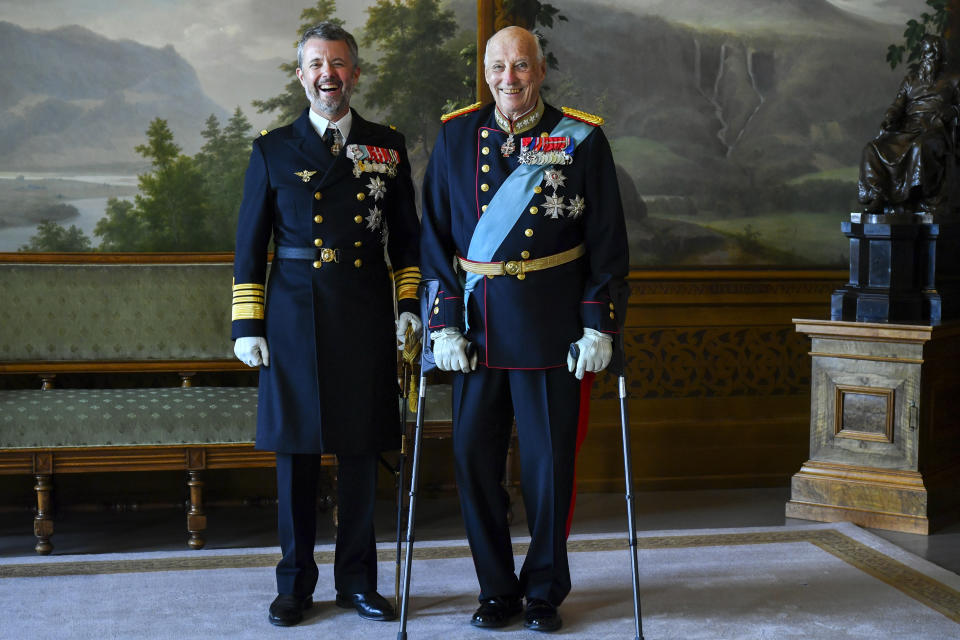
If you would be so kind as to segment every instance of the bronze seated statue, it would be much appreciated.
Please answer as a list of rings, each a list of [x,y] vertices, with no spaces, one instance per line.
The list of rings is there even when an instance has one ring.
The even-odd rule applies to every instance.
[[[871,214],[915,213],[920,215],[946,212],[956,145],[957,118],[960,113],[960,93],[957,76],[943,72],[946,45],[940,36],[926,35],[922,41],[919,68],[904,79],[894,101],[887,110],[881,125],[881,131],[863,150],[858,188],[858,201],[865,205],[865,212]]]

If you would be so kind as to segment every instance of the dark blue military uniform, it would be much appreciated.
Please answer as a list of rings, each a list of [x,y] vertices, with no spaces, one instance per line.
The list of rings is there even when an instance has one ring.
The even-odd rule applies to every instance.
[[[454,442],[458,488],[481,589],[480,598],[526,595],[559,605],[570,589],[565,540],[572,488],[580,382],[565,369],[569,345],[582,337],[584,326],[616,335],[620,322],[616,291],[622,290],[628,267],[627,239],[615,168],[608,142],[599,126],[584,126],[569,165],[544,165],[534,185],[521,199],[523,210],[489,261],[528,261],[553,256],[582,244],[586,255],[560,265],[512,275],[483,276],[469,295],[467,339],[478,346],[479,366],[473,373],[454,375]],[[546,137],[567,117],[597,125],[599,119],[571,110],[564,113],[546,104],[539,122],[510,139],[495,117],[493,104],[466,110],[443,124],[425,176],[423,194],[422,270],[425,278],[439,279],[440,291],[429,314],[429,328],[456,327],[465,331],[463,275],[452,266],[453,256],[467,257],[474,232],[488,205],[509,175],[518,169],[522,138]],[[522,487],[532,542],[518,579],[515,575],[506,515],[508,499],[500,484],[512,420],[516,417],[522,470]]]
[[[335,569],[338,590],[348,593],[375,590],[375,551],[373,547],[372,510],[378,452],[399,447],[400,435],[397,395],[394,296],[401,311],[417,312],[419,226],[404,139],[397,131],[364,120],[354,112],[345,149],[335,157],[314,130],[306,110],[293,124],[269,132],[254,141],[239,216],[235,257],[232,337],[265,336],[270,354],[269,365],[260,368],[256,448],[278,452],[280,528],[284,559],[278,569],[278,592],[310,595],[316,582],[316,566],[312,558],[316,485],[320,453],[336,453],[339,461],[340,535]],[[268,246],[272,237],[277,249],[265,288]],[[385,244],[394,273],[392,282],[384,253]],[[364,565],[359,571],[342,565],[341,561]],[[341,537],[357,548],[341,550]],[[355,504],[362,505],[364,513],[352,513]]]

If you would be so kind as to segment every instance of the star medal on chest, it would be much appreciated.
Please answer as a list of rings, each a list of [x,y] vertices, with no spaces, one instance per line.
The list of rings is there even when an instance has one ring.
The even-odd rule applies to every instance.
[[[366,228],[372,232],[379,233],[381,243],[386,245],[386,225],[381,211],[378,206],[375,206],[371,209],[369,209],[370,214],[364,218],[367,222]]]
[[[316,171],[303,170],[298,172],[294,172],[294,175],[298,176],[305,183],[309,183],[313,175],[314,175],[318,172]]]
[[[386,192],[386,185],[383,179],[377,176],[372,176],[367,185],[369,196],[373,197],[375,202],[384,197]]]

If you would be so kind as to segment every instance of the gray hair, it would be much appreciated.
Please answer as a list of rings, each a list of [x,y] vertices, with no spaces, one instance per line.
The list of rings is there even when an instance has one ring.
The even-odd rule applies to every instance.
[[[545,58],[540,41],[540,36],[535,32],[525,28],[517,26],[508,26],[501,29],[492,35],[487,41],[485,45],[484,56],[484,67],[487,63],[487,51],[492,40],[501,33],[509,29],[518,29],[526,32],[532,36],[536,45],[537,57],[537,62],[542,63]]]
[[[304,46],[308,40],[315,38],[328,41],[342,41],[346,42],[349,48],[353,65],[355,67],[359,66],[358,46],[354,36],[341,27],[329,21],[325,21],[318,24],[305,31],[298,42],[297,51],[297,64],[298,68],[302,68],[302,59]]]

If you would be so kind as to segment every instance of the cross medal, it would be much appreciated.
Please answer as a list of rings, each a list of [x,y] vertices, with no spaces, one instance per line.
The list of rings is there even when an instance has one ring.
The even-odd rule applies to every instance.
[[[506,141],[501,147],[501,152],[503,157],[509,157],[515,150],[514,136],[513,132],[510,132]]]

